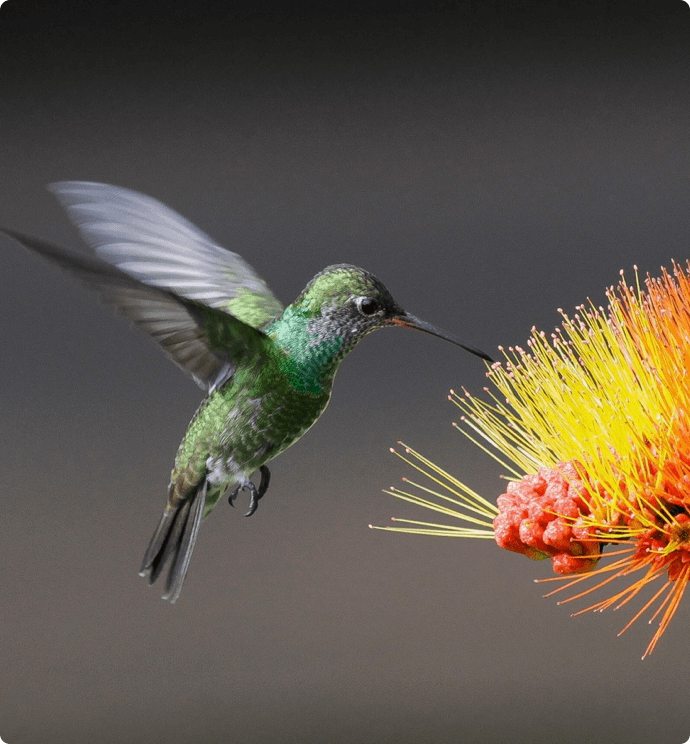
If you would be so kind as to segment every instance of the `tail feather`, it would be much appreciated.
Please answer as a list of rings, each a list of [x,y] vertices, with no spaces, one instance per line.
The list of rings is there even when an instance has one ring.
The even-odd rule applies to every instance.
[[[190,497],[174,508],[167,506],[151,540],[143,560],[140,572],[140,576],[148,576],[149,584],[153,584],[160,575],[169,559],[173,558],[166,578],[164,598],[174,603],[180,594],[197,537],[206,501],[208,484],[205,479]]]

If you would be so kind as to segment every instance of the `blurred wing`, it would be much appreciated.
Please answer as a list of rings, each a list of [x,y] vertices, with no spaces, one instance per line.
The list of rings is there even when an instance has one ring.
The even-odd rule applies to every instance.
[[[155,199],[124,188],[89,182],[59,182],[50,186],[87,242],[101,258],[147,285],[162,288],[184,298],[230,314],[253,327],[260,328],[283,311],[283,307],[264,282],[242,257],[217,245],[212,239],[187,220]]]
[[[210,392],[220,386],[231,377],[235,369],[235,360],[249,349],[258,349],[268,339],[261,331],[224,312],[180,298],[170,292],[143,284],[114,267],[97,259],[80,255],[40,239],[5,229],[4,233],[26,248],[71,274],[84,286],[98,292],[102,301],[115,306],[128,318],[147,332],[170,356],[176,364],[191,374],[200,386]]]

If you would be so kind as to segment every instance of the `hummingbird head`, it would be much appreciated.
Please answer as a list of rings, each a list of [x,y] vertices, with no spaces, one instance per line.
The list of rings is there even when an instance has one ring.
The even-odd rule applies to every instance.
[[[400,307],[382,282],[369,272],[350,264],[338,264],[327,267],[313,278],[290,307],[306,319],[306,329],[310,337],[309,346],[316,346],[337,341],[340,348],[336,358],[341,359],[361,338],[375,330],[388,326],[399,326],[423,331],[447,340],[491,362],[493,360],[478,349],[464,345],[452,335],[440,330],[408,313]]]

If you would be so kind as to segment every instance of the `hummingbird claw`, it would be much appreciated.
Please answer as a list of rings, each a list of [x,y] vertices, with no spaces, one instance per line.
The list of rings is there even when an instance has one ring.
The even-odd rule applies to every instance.
[[[230,506],[234,508],[234,501],[238,495],[240,488],[238,485],[229,495],[228,498],[228,502]]]
[[[258,508],[258,502],[257,491],[256,487],[252,483],[253,488],[250,488],[251,494],[249,506],[248,510],[244,516],[247,517],[252,516]]]
[[[255,485],[250,482],[247,486],[251,492],[250,504],[247,513],[243,516],[247,517],[252,516],[257,510],[259,500],[264,496],[267,491],[270,480],[270,471],[266,465],[262,465],[260,469],[261,477],[259,488],[257,489]]]
[[[249,490],[251,494],[248,512],[243,516],[247,517],[252,516],[257,510],[259,501],[267,492],[270,479],[270,472],[266,464],[260,467],[261,478],[258,490],[252,481],[248,481],[245,485],[238,486],[228,495],[228,502],[230,506],[234,507],[234,501],[237,497],[240,490]]]

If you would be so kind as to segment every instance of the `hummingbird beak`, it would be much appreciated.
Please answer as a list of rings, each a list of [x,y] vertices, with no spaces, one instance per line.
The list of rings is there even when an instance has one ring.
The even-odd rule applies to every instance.
[[[438,337],[456,345],[473,354],[491,363],[495,362],[491,357],[477,348],[465,345],[452,335],[437,328],[431,324],[405,312],[403,312],[387,319],[385,323],[422,331]]]

